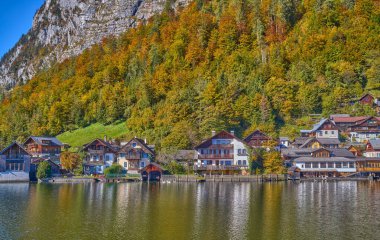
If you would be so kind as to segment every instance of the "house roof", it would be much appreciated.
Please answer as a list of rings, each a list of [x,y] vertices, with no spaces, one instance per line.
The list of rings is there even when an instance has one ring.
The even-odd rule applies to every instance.
[[[145,145],[145,141],[139,138],[135,137],[133,138],[129,141],[128,142],[128,143],[121,148],[120,151],[126,151],[131,148],[130,143],[133,141],[135,141],[140,144],[140,145],[144,150],[152,155],[156,155],[155,154],[154,150],[150,148],[146,143]]]
[[[240,139],[233,134],[230,133],[224,130],[221,131],[213,136],[205,140],[198,145],[194,147],[196,148],[195,149],[201,148],[205,148],[210,146],[211,144],[212,146],[212,139],[214,139],[220,137],[222,139],[235,139],[243,143],[248,146],[248,145],[245,141]]]
[[[151,162],[148,164],[143,168],[138,171],[141,172],[145,171],[148,167],[153,165],[154,166],[158,168],[162,171],[166,170],[162,167],[162,166],[157,163],[153,162]]]
[[[35,142],[40,145],[51,146],[63,146],[63,145],[56,137],[40,136],[30,136],[24,143],[25,146],[25,143],[30,139],[31,139]],[[50,141],[51,144],[47,144],[42,142],[45,141]]]
[[[305,147],[310,143],[314,141],[316,141],[323,145],[336,145],[340,144],[340,140],[336,138],[316,138],[312,137],[314,138],[308,138],[304,141],[300,147],[300,148],[304,148]]]
[[[369,142],[374,150],[380,150],[380,139],[371,139],[373,140],[369,140]]]
[[[251,140],[256,137],[256,138],[265,139],[269,139],[267,140],[272,139],[263,132],[257,129],[258,130],[256,130],[247,136],[244,140],[245,142],[249,142]]]
[[[174,159],[179,160],[192,160],[197,159],[198,153],[197,155],[197,151],[193,150],[178,150],[174,155]]]
[[[351,153],[348,149],[344,148],[330,148],[329,150],[331,151],[332,155],[333,156],[338,157],[355,158],[355,157],[352,152]]]
[[[380,158],[376,157],[361,157],[354,159],[357,161],[379,161],[380,163]]]
[[[336,123],[355,123],[363,120],[367,118],[367,116],[359,116],[355,117],[334,117],[332,120]]]
[[[301,145],[305,143],[303,142],[305,142],[309,139],[311,138],[308,137],[298,137],[298,139],[297,137],[293,143],[293,145]]]
[[[355,122],[355,124],[350,127],[357,126],[358,126],[362,124],[371,119],[376,119],[374,120],[380,121],[380,118],[371,116],[367,117],[366,118],[361,120],[357,122]]]
[[[98,138],[96,139],[95,139],[92,141],[84,145],[83,144],[83,149],[85,149],[91,145],[93,143],[97,141],[101,143],[103,146],[107,146],[111,151],[117,151],[117,149],[113,148],[115,147],[110,144],[110,143]]]
[[[309,133],[317,131],[326,121],[330,121],[328,120],[330,119],[322,118],[318,123],[314,124],[312,129],[310,130],[301,130],[301,133]]]
[[[307,162],[322,162],[320,161],[329,162],[355,162],[355,159],[353,159],[342,157],[331,157],[327,158],[311,157],[299,157],[294,160],[294,162],[298,163]]]
[[[289,141],[289,137],[279,137],[280,141]]]
[[[19,143],[15,141],[13,142],[5,148],[0,152],[0,155],[2,155],[10,148],[15,145],[16,145],[29,155],[30,155],[26,149],[24,149],[24,147]]]
[[[374,97],[372,94],[368,93],[364,94],[360,99],[359,97],[359,101],[360,101],[366,97],[367,96],[371,96],[373,99]]]

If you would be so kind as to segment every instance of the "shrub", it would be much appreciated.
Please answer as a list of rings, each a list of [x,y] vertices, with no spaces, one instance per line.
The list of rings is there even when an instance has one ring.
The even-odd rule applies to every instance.
[[[42,162],[38,165],[37,173],[37,177],[38,179],[42,179],[47,178],[51,176],[51,168],[50,164],[46,161]]]
[[[107,176],[111,174],[121,174],[123,169],[122,166],[116,163],[111,166],[105,169],[104,174],[105,175]]]

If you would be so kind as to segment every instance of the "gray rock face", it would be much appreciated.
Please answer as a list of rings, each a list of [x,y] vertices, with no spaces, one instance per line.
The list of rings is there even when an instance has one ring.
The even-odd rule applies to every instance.
[[[140,22],[149,18],[154,14],[162,11],[167,3],[167,0],[46,0],[42,7],[35,14],[32,27],[26,35],[22,36],[18,43],[0,60],[0,85],[7,88],[10,88],[20,83],[24,83],[30,79],[40,70],[49,67],[53,63],[62,61],[68,58],[79,54],[84,50],[94,44],[99,42],[105,37],[112,35],[118,35],[130,28],[135,26]],[[191,0],[177,0],[172,2],[172,7],[177,8],[188,4]]]

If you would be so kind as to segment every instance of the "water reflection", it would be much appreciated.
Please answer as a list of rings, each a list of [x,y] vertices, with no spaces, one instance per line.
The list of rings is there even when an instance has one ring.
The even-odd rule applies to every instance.
[[[0,184],[0,239],[293,239],[297,238],[308,239],[376,239],[380,231],[380,182],[314,182],[288,183],[225,183],[153,184],[141,183],[107,184]]]

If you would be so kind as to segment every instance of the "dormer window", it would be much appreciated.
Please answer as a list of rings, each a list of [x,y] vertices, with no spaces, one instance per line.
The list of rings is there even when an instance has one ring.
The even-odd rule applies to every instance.
[[[132,143],[132,147],[136,147],[137,145],[137,143]]]

